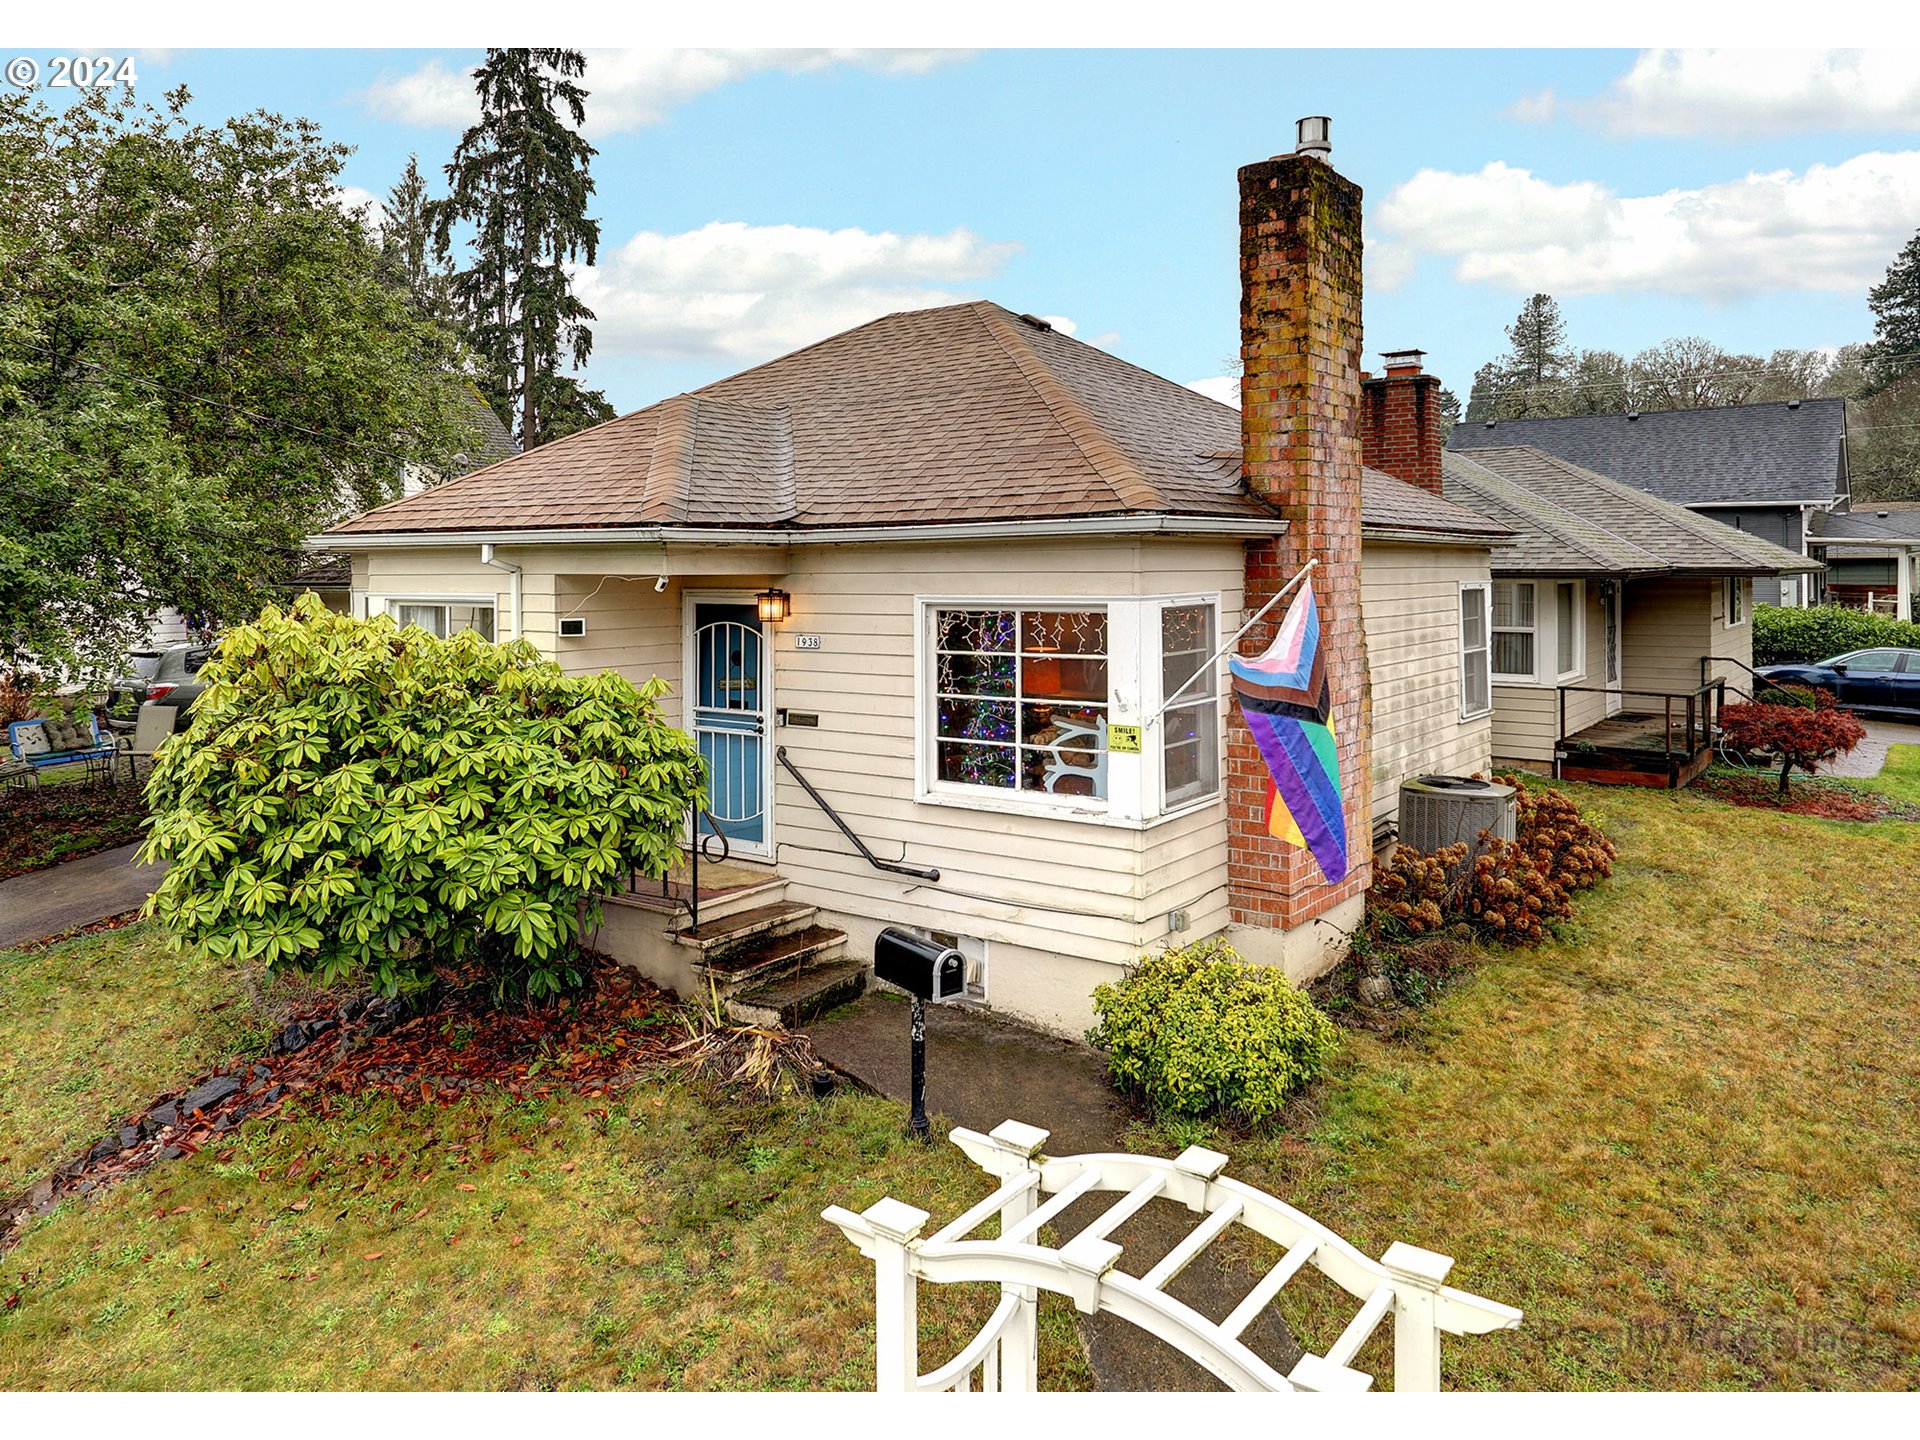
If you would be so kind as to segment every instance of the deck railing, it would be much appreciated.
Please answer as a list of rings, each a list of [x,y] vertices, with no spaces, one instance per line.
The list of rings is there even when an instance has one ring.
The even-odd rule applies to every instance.
[[[1588,693],[1619,697],[1623,701],[1630,696],[1661,701],[1664,758],[1670,764],[1677,758],[1687,760],[1712,747],[1725,701],[1726,680],[1716,678],[1689,692],[1654,691],[1571,685],[1558,686],[1558,733],[1555,764],[1556,775],[1560,767],[1560,754],[1572,739],[1567,722],[1569,694]]]

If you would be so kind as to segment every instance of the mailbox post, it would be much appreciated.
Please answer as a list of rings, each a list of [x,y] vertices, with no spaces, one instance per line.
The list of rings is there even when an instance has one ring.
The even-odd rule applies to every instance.
[[[875,942],[875,975],[881,980],[906,990],[910,997],[910,1062],[911,1104],[909,1134],[924,1142],[931,1138],[925,1102],[925,1002],[955,1000],[965,993],[965,963],[959,951],[914,934],[889,927],[881,931]]]

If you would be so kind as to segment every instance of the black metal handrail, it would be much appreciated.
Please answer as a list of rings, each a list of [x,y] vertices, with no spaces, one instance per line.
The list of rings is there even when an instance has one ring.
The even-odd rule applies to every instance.
[[[776,759],[795,779],[848,840],[869,863],[879,870],[935,882],[941,878],[938,869],[924,869],[884,861],[875,856],[868,847],[848,826],[827,801],[789,759],[786,748],[782,746],[776,749]]]
[[[699,806],[690,806],[689,811],[689,844],[690,878],[688,894],[684,900],[678,900],[671,894],[671,873],[660,876],[661,897],[666,900],[675,900],[687,909],[691,927],[698,929],[699,873],[701,856],[708,843],[717,839],[720,847],[719,854],[707,856],[713,863],[724,864],[730,857],[730,843],[711,813]],[[635,872],[629,871],[629,890],[638,895],[639,889]],[[700,822],[704,817],[709,830],[704,839],[700,834]]]
[[[1763,686],[1785,693],[1787,688],[1780,683],[1759,675],[1752,666],[1733,657],[1702,657],[1703,673],[1709,663],[1729,663],[1737,666],[1748,673],[1757,684],[1754,692],[1739,692],[1736,687],[1736,693],[1748,693],[1750,699],[1758,700],[1758,687]]]

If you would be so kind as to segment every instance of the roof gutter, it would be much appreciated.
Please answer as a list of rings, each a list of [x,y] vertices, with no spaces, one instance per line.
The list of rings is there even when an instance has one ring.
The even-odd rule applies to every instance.
[[[965,522],[953,524],[761,529],[657,526],[415,532],[330,532],[305,538],[303,549],[331,551],[479,545],[598,544],[690,544],[783,546],[813,544],[932,542],[951,540],[1077,538],[1093,535],[1229,536],[1236,538],[1263,538],[1285,533],[1290,525],[1282,518],[1179,516],[1153,514],[1085,517],[1058,520]]]

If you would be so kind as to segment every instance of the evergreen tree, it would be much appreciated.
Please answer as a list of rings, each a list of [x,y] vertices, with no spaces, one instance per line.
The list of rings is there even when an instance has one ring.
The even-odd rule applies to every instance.
[[[1506,328],[1511,352],[1501,366],[1505,408],[1516,418],[1560,413],[1567,400],[1562,391],[1572,357],[1566,346],[1566,325],[1551,295],[1535,294],[1527,300],[1513,323]]]
[[[423,314],[442,321],[451,319],[450,272],[447,247],[438,239],[425,183],[414,155],[410,155],[403,175],[389,192],[379,233],[382,267],[396,285],[405,287]]]
[[[1868,304],[1875,317],[1875,338],[1870,348],[1869,364],[1873,389],[1878,390],[1920,366],[1920,232],[1906,243],[1887,271],[1884,280],[1869,291]]]
[[[585,213],[594,187],[588,164],[597,151],[581,137],[587,92],[574,82],[585,74],[585,59],[578,50],[491,48],[474,77],[482,118],[464,134],[447,168],[450,198],[432,204],[437,241],[447,246],[455,223],[471,223],[471,265],[452,276],[452,291],[469,343],[481,362],[480,388],[499,413],[516,417],[519,440],[528,449],[611,415],[604,397],[561,372],[563,350],[574,368],[591,354],[593,313],[574,296],[565,267],[569,262],[595,263],[600,224]]]

